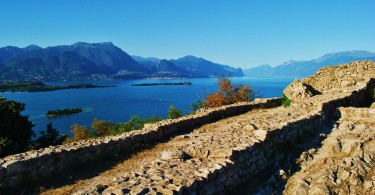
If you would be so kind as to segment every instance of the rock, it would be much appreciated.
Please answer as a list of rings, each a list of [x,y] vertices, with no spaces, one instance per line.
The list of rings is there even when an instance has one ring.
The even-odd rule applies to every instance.
[[[247,124],[243,126],[242,129],[246,130],[247,131],[253,131],[259,129],[253,124]]]
[[[180,150],[166,150],[162,152],[161,156],[161,160],[165,160],[166,161],[170,160],[175,159],[182,161],[187,159],[189,155],[186,153]]]
[[[296,79],[284,89],[283,93],[291,100],[295,100],[304,99],[310,97],[311,97],[317,94],[316,90],[315,90],[310,86],[304,83],[297,79]]]

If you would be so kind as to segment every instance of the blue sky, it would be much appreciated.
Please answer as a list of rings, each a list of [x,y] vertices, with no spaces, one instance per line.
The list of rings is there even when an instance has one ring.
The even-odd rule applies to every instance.
[[[0,47],[11,45],[21,47],[35,44],[42,47],[72,44],[79,41],[92,43],[110,41],[130,54],[148,57],[155,57],[168,59],[181,57],[185,55],[193,55],[233,66],[245,68],[263,64],[277,65],[288,60],[306,60],[316,58],[327,53],[349,50],[367,50],[375,53],[375,1],[369,0],[251,0],[111,0],[0,0]]]

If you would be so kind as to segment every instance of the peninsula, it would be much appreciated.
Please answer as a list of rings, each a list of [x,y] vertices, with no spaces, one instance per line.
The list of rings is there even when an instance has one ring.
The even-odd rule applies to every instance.
[[[35,92],[50,91],[67,89],[71,89],[92,88],[96,88],[115,87],[113,86],[100,86],[89,84],[77,84],[65,86],[55,86],[47,85],[41,82],[21,81],[1,81],[0,84],[0,92]]]
[[[135,84],[130,85],[132,86],[151,86],[166,85],[192,85],[192,83],[190,82],[179,82],[175,83],[147,83]]]

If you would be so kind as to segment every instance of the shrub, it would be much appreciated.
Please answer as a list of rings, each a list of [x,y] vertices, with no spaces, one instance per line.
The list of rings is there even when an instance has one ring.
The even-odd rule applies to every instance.
[[[73,137],[71,138],[67,138],[64,143],[69,143],[78,141],[91,138],[94,137],[93,132],[88,129],[84,126],[78,124],[74,124],[70,127],[72,128],[71,132],[73,135]]]
[[[204,103],[200,100],[195,101],[197,102],[192,103],[189,107],[190,107],[190,111],[195,113],[196,111],[204,107]]]
[[[282,94],[281,101],[282,105],[285,107],[289,107],[291,104],[291,100],[284,94]]]
[[[252,88],[248,85],[242,86],[244,85],[233,85],[231,82],[230,78],[222,75],[221,75],[217,77],[218,79],[218,83],[219,90],[216,92],[207,96],[203,103],[204,107],[217,107],[230,104],[241,102],[250,101],[254,99],[255,98],[255,94]]]
[[[210,108],[213,107],[218,107],[229,104],[229,103],[226,99],[220,92],[215,92],[217,93],[210,94],[207,96],[204,102],[204,107]]]
[[[92,129],[94,134],[95,134],[95,137],[106,136],[104,135],[108,135],[112,134],[109,132],[115,127],[115,123],[107,121],[100,120],[96,118],[95,117],[91,126]]]
[[[175,109],[173,105],[172,104],[169,108],[168,117],[168,119],[175,119],[183,116],[183,114],[181,110],[179,109]]]

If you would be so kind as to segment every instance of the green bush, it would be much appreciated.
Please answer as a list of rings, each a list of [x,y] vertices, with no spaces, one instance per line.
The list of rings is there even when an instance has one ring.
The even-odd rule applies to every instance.
[[[204,107],[204,105],[203,101],[199,100],[197,100],[197,101],[191,104],[190,107],[190,111],[194,113],[198,110]]]
[[[281,101],[282,105],[285,107],[289,107],[291,104],[291,100],[284,94],[282,94]]]
[[[183,114],[181,110],[177,109],[176,110],[172,104],[169,108],[168,117],[168,119],[175,119],[183,116]]]

